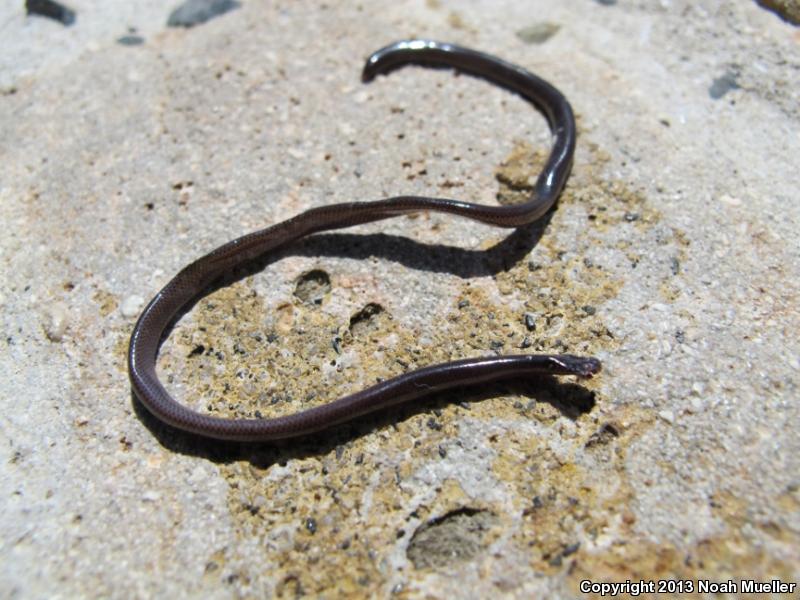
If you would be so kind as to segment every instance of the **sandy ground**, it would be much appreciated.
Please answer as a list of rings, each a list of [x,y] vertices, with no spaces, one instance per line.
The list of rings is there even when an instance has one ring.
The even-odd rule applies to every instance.
[[[576,597],[582,582],[779,580],[800,580],[799,283],[800,31],[752,2],[677,1],[456,2],[411,0],[390,3],[252,2],[191,29],[165,27],[172,7],[153,2],[74,2],[74,25],[25,15],[19,1],[0,5],[0,256],[2,276],[0,589],[7,598],[140,597]],[[158,358],[162,376],[176,396],[196,409],[222,415],[287,414],[414,368],[460,357],[532,351],[594,354],[604,362],[604,373],[589,382],[520,381],[450,393],[281,446],[223,444],[191,437],[158,424],[132,397],[125,361],[129,334],[140,309],[182,266],[229,239],[319,205],[413,193],[492,203],[525,187],[550,144],[546,121],[521,99],[474,78],[411,66],[364,86],[358,79],[365,56],[389,42],[416,36],[455,42],[499,55],[554,82],[573,103],[580,131],[573,175],[555,211],[539,226],[513,233],[440,215],[419,215],[308,239],[204,298],[176,326]]]

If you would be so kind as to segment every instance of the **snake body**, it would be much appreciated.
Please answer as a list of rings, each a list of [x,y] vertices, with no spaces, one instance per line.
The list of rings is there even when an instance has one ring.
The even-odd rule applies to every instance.
[[[361,75],[364,82],[407,64],[454,68],[507,88],[534,104],[546,117],[554,137],[550,155],[527,202],[510,206],[486,206],[450,199],[415,196],[399,196],[372,202],[343,203],[313,208],[267,228],[236,238],[186,266],[149,302],[134,327],[128,352],[129,377],[135,395],[154,416],[177,428],[211,438],[244,441],[269,441],[309,434],[374,411],[454,387],[542,374],[589,377],[602,369],[598,359],[568,355],[514,355],[466,359],[417,369],[321,406],[286,416],[260,419],[227,419],[199,413],[177,402],[161,384],[156,373],[156,360],[162,337],[175,317],[221,276],[241,264],[316,232],[339,229],[423,211],[448,213],[500,227],[511,228],[529,224],[542,217],[556,201],[568,177],[575,147],[576,129],[571,105],[556,88],[531,72],[489,55],[459,46],[427,40],[407,40],[384,47],[369,57]]]

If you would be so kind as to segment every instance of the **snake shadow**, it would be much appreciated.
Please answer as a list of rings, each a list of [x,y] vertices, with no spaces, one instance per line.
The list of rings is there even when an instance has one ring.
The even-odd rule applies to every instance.
[[[216,463],[249,460],[263,464],[281,463],[294,458],[324,455],[372,431],[390,426],[415,414],[426,412],[436,413],[446,405],[458,402],[465,411],[474,402],[509,394],[552,404],[564,415],[573,418],[591,410],[594,405],[594,394],[578,384],[560,382],[553,377],[541,376],[527,380],[518,379],[454,390],[433,395],[409,404],[389,408],[312,435],[285,441],[262,443],[225,442],[206,438],[174,428],[156,419],[132,393],[132,404],[139,419],[164,447],[175,452],[205,458]],[[412,269],[454,275],[463,279],[490,276],[508,270],[530,253],[542,237],[552,216],[552,211],[535,223],[518,228],[489,249],[473,250],[438,244],[424,244],[409,238],[381,233],[361,234],[327,233],[314,235],[247,262],[214,282],[177,315],[164,333],[162,344],[175,325],[202,298],[215,291],[264,270],[267,266],[288,256],[335,257],[361,260],[374,257],[396,262]]]
[[[551,219],[554,209],[535,223],[520,227],[490,248],[483,250],[473,250],[439,244],[425,244],[405,237],[382,233],[362,234],[327,233],[314,235],[294,242],[243,263],[212,282],[177,314],[163,333],[159,346],[167,339],[178,321],[191,311],[201,299],[212,293],[262,271],[269,265],[289,256],[345,258],[359,260],[378,258],[399,263],[411,269],[439,273],[447,273],[465,279],[490,276],[509,270],[535,247],[542,237]]]
[[[296,241],[271,253],[246,262],[216,282],[196,298],[195,302],[211,292],[259,272],[271,264],[289,256],[318,257],[331,257],[363,260],[374,257],[401,264],[409,269],[454,275],[463,279],[492,276],[509,270],[528,255],[538,244],[543,236],[552,217],[552,210],[535,223],[514,229],[511,233],[488,249],[476,250],[441,244],[422,243],[407,237],[382,233],[355,234],[349,233],[319,233]]]

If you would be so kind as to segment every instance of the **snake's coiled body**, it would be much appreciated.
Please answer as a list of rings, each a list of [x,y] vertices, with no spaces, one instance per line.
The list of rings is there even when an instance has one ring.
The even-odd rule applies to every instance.
[[[409,63],[453,68],[485,79],[517,93],[537,106],[546,116],[554,137],[551,154],[535,185],[533,194],[528,202],[511,206],[486,206],[450,199],[402,196],[371,202],[347,203],[313,208],[276,225],[235,239],[190,264],[178,273],[147,305],[133,330],[128,355],[130,381],[135,394],[147,409],[161,420],[177,428],[212,438],[245,441],[269,441],[308,434],[367,413],[453,387],[539,374],[590,376],[601,370],[598,359],[563,355],[524,355],[474,358],[426,367],[396,377],[328,404],[287,416],[265,419],[225,419],[195,412],[174,400],[159,381],[156,372],[156,360],[162,336],[178,313],[199,296],[217,278],[241,264],[313,233],[348,227],[421,211],[443,212],[506,228],[528,225],[543,216],[555,202],[568,178],[575,146],[576,130],[572,110],[566,98],[554,87],[532,73],[486,54],[453,45],[424,40],[413,40],[395,43],[372,54],[364,68],[362,78],[366,83],[377,75]]]

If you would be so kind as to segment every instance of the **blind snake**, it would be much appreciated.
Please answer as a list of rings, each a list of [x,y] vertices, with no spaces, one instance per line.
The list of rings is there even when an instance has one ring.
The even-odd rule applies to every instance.
[[[312,208],[278,224],[230,241],[182,269],[147,305],[133,329],[128,354],[129,375],[134,394],[154,416],[173,427],[211,438],[242,441],[268,441],[309,434],[374,411],[454,387],[543,374],[590,377],[602,370],[599,359],[566,355],[518,355],[471,358],[421,368],[387,380],[327,404],[285,416],[261,419],[228,419],[198,413],[174,400],[157,378],[156,360],[162,337],[178,313],[202,294],[215,280],[238,265],[313,233],[348,227],[425,210],[447,213],[508,229],[531,223],[543,216],[555,202],[569,175],[575,146],[576,129],[571,105],[555,87],[532,73],[490,55],[459,46],[427,40],[407,40],[384,47],[370,56],[361,74],[364,82],[407,64],[452,68],[484,79],[516,93],[536,106],[546,117],[554,138],[550,155],[528,202],[510,206],[486,206],[450,199],[410,196],[401,196],[370,202],[343,203]]]

